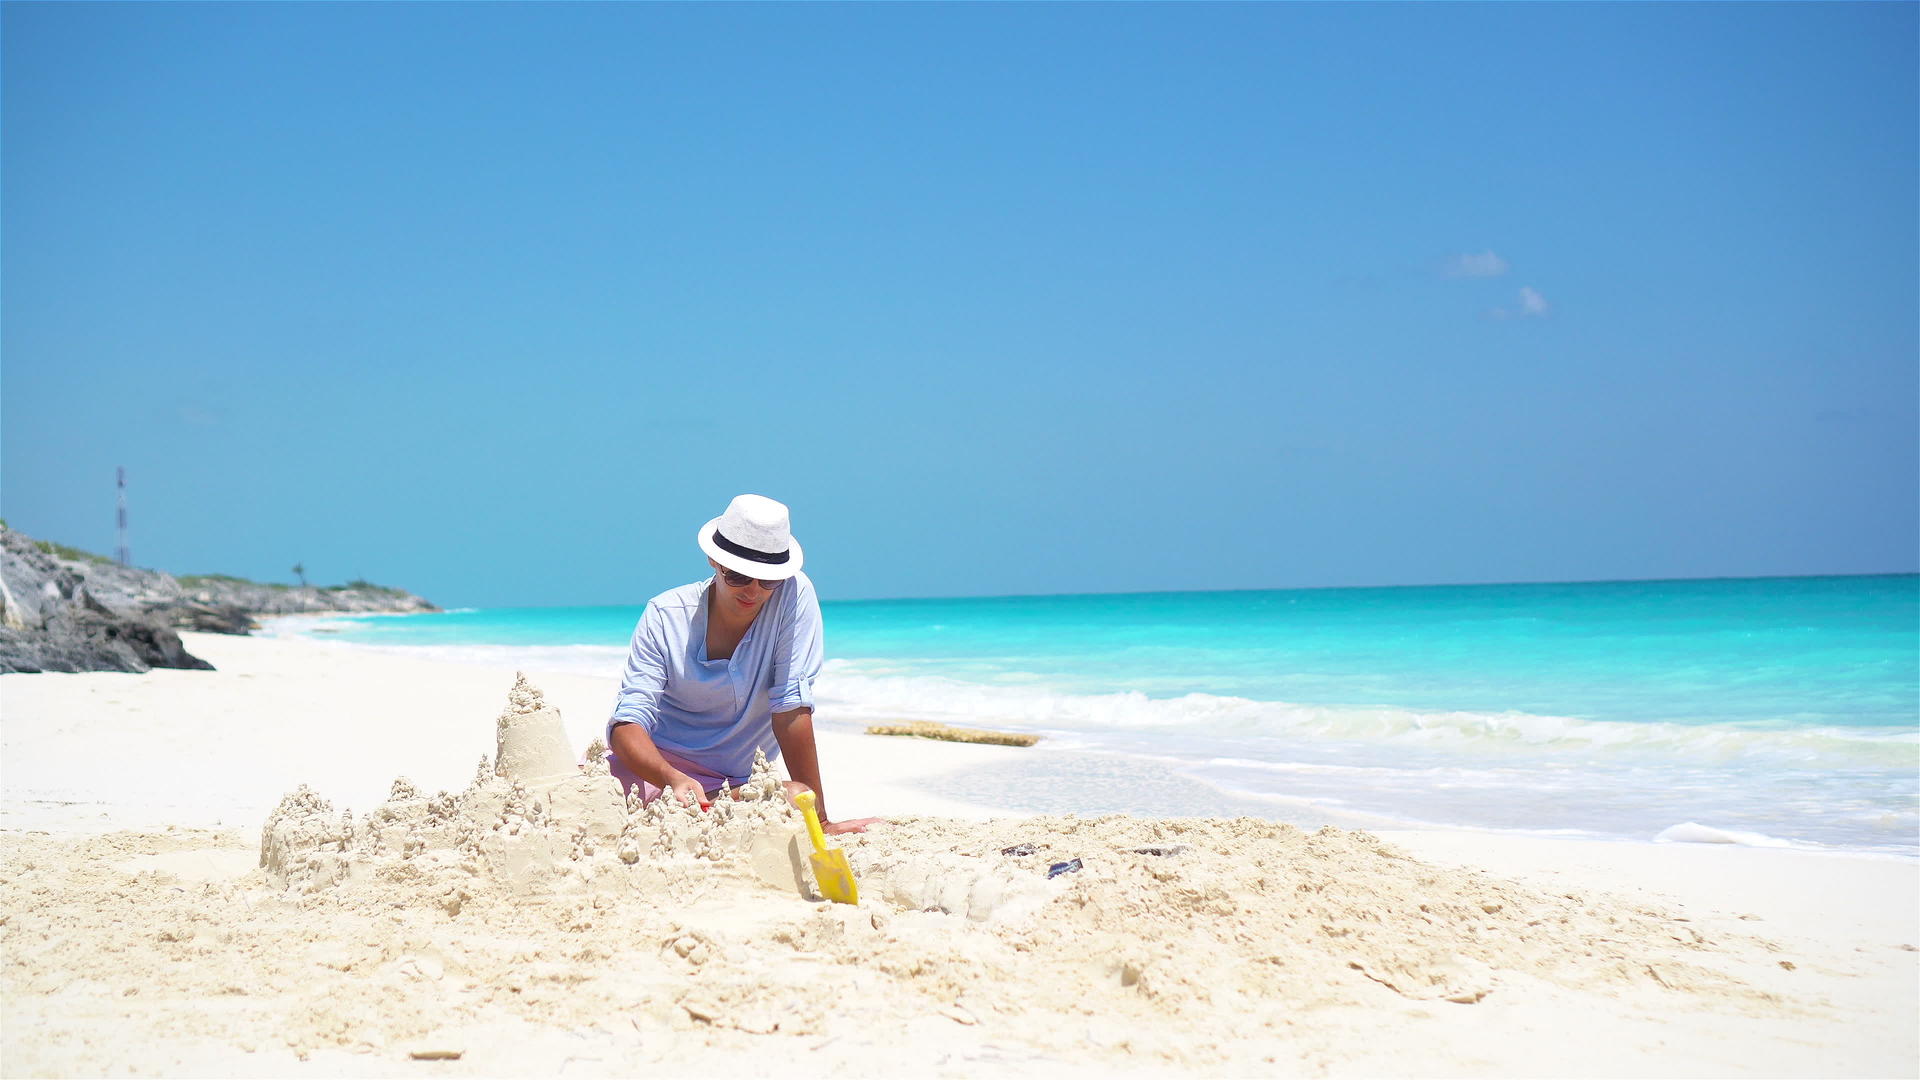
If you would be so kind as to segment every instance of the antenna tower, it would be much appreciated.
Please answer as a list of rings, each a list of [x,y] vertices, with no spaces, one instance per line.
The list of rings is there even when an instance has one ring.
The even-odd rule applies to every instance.
[[[126,499],[126,478],[124,466],[118,466],[117,471],[117,541],[117,560],[123,566],[130,566],[130,552],[128,544],[127,506]]]

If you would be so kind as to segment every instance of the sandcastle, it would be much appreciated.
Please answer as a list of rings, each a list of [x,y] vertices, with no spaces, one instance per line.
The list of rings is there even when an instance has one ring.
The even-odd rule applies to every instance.
[[[508,705],[496,721],[495,771],[499,776],[533,787],[547,787],[578,776],[577,757],[567,748],[565,732],[558,709],[546,704],[542,692],[530,683],[524,673],[516,672],[516,682],[508,694]]]
[[[263,827],[259,863],[274,883],[295,894],[315,896],[346,887],[368,903],[429,903],[455,916],[475,897],[521,902],[649,888],[669,879],[696,891],[727,877],[744,878],[800,898],[820,899],[806,856],[811,849],[778,775],[763,754],[757,754],[749,781],[736,792],[724,785],[707,812],[664,796],[646,804],[624,793],[609,771],[605,745],[597,739],[578,756],[568,749],[561,714],[522,673],[518,674],[494,726],[494,756],[482,756],[466,789],[426,795],[405,777],[394,780],[388,800],[358,820],[304,785],[284,798]],[[903,858],[855,847],[852,866],[871,904],[905,910],[961,915],[975,922],[1021,917],[1034,911],[1055,891],[1011,864],[927,851]]]
[[[255,979],[314,984],[313,1022],[288,1037],[298,1046],[417,1037],[440,1049],[444,1018],[510,1015],[583,1026],[617,1015],[663,1033],[727,1028],[726,1036],[823,1034],[921,1022],[926,1012],[1065,1058],[1085,1052],[1090,1032],[1129,1053],[1220,1065],[1216,1072],[1262,1072],[1263,1058],[1235,1056],[1248,1039],[1297,1040],[1302,1011],[1339,1004],[1455,1008],[1559,986],[1611,995],[1633,988],[1730,1011],[1772,1016],[1786,1005],[1741,972],[1779,970],[1776,944],[1709,936],[1683,918],[1571,889],[1546,893],[1469,870],[1421,864],[1368,835],[1255,820],[1061,816],[975,822],[902,818],[870,833],[838,837],[860,882],[861,906],[820,903],[805,875],[800,823],[763,758],[738,799],[727,792],[706,812],[665,797],[644,805],[621,794],[600,753],[562,761],[559,716],[522,677],[495,725],[496,743],[463,791],[428,795],[401,778],[386,801],[358,819],[304,787],[288,795],[264,826],[259,860],[271,897],[153,887],[163,946],[182,949],[180,925],[198,919],[241,928],[223,949],[259,965]],[[235,982],[215,966],[168,963],[162,970],[216,995]],[[122,934],[127,908],[117,899],[97,914],[104,933]],[[1029,1025],[1027,1016],[1077,1009],[1075,1024]],[[1186,1031],[1221,1032],[1216,1044],[1191,1044]],[[374,1003],[342,1020],[336,1002]],[[248,933],[268,943],[247,953]]]
[[[519,674],[495,723],[495,755],[482,757],[466,790],[425,795],[404,777],[394,780],[388,800],[358,821],[304,785],[284,798],[263,827],[260,864],[277,884],[309,894],[342,884],[377,880],[431,893],[434,902],[455,914],[476,888],[505,889],[528,897],[616,886],[620,875],[643,863],[658,867],[688,860],[725,863],[774,885],[809,892],[809,883],[796,868],[798,816],[788,807],[780,779],[762,754],[756,756],[752,779],[736,793],[724,787],[709,813],[665,797],[646,804],[621,792],[598,740],[582,755],[569,751],[560,713],[523,674]]]

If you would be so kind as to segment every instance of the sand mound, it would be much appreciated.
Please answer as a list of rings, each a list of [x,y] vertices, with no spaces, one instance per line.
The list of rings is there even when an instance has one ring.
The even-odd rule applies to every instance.
[[[264,826],[256,870],[199,878],[128,861],[208,839],[131,835],[80,840],[29,836],[0,856],[9,1001],[55,1001],[77,979],[154,997],[142,1021],[167,1032],[249,1045],[272,1039],[301,1052],[340,1045],[399,1053],[459,1050],[464,1034],[511,1020],[564,1029],[674,1032],[726,1051],[765,1037],[861,1038],[930,1021],[989,1031],[997,1046],[1074,1061],[1144,1056],[1222,1070],[1256,1065],[1315,1008],[1390,1000],[1469,1004],[1545,986],[1668,994],[1690,1006],[1763,1013],[1783,1006],[1723,970],[1765,947],[1751,939],[1713,940],[1668,915],[1594,897],[1546,894],[1475,873],[1423,865],[1365,834],[1244,819],[1045,818],[975,823],[916,817],[842,840],[862,889],[860,907],[811,902],[799,823],[763,761],[749,786],[705,813],[661,800],[644,807],[622,798],[603,764],[560,770],[549,745],[560,721],[522,681],[498,729],[496,766],[483,762],[465,791],[428,796],[397,780],[389,800],[358,820],[304,788],[288,795]],[[109,1001],[101,1023],[125,1024]],[[81,869],[53,872],[53,854]]]

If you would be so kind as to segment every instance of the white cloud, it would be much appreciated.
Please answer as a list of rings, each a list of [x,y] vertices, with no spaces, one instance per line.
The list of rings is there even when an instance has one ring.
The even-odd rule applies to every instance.
[[[1508,261],[1490,250],[1478,254],[1468,253],[1453,255],[1444,261],[1442,273],[1447,278],[1474,278],[1497,277],[1505,274],[1509,268]]]
[[[1518,291],[1518,308],[1497,307],[1487,312],[1488,317],[1498,320],[1518,318],[1545,318],[1551,309],[1550,304],[1540,292],[1530,286],[1525,286]]]

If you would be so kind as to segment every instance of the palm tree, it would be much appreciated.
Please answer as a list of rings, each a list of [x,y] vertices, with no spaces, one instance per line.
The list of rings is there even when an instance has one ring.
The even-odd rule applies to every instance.
[[[306,588],[307,582],[304,573],[304,567],[303,563],[297,563],[292,567],[292,571],[299,577],[301,586]]]

